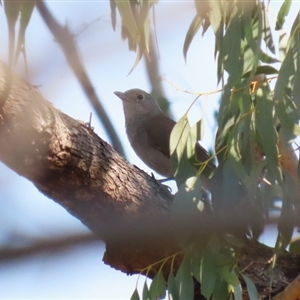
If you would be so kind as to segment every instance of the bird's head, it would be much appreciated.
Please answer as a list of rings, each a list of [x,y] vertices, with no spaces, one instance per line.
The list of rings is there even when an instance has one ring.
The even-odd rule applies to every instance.
[[[130,89],[123,93],[121,92],[115,92],[115,95],[119,97],[123,103],[124,113],[126,119],[133,119],[137,117],[141,117],[152,116],[161,113],[161,111],[155,99],[151,95],[144,91],[139,89]]]

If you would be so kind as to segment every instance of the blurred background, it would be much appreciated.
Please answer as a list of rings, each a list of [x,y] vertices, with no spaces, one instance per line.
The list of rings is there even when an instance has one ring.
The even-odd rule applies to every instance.
[[[95,299],[129,299],[137,283],[138,276],[128,276],[105,265],[102,261],[105,245],[94,238],[83,224],[50,199],[41,194],[29,181],[19,176],[0,162],[0,299],[7,299],[86,298]],[[67,26],[76,39],[82,61],[98,95],[125,149],[126,159],[150,174],[152,171],[140,161],[131,148],[126,136],[122,106],[121,101],[114,95],[114,91],[123,91],[133,88],[140,88],[150,92],[150,86],[144,60],[129,74],[135,60],[136,54],[128,50],[127,42],[121,40],[121,22],[118,14],[115,32],[111,25],[109,1],[50,1],[45,4],[61,24]],[[178,120],[189,107],[199,92],[210,92],[217,89],[216,64],[214,60],[214,37],[210,28],[203,38],[199,32],[188,51],[187,62],[183,56],[183,43],[188,28],[195,14],[194,3],[189,1],[182,2],[162,1],[155,6],[156,34],[160,74],[165,95],[170,102],[170,109],[174,119]],[[26,32],[26,50],[31,84],[38,86],[43,96],[59,109],[73,118],[89,122],[90,112],[93,112],[92,125],[96,133],[107,142],[111,142],[88,102],[61,49],[35,9]],[[214,116],[217,110],[220,93],[200,97],[189,115],[192,124],[200,118],[204,119],[204,133],[202,143],[207,149],[212,148],[216,130]],[[0,28],[1,36],[0,59],[6,63],[8,56],[7,50],[8,37],[6,20],[3,7],[0,7]],[[273,245],[276,237],[276,228],[269,226],[261,239],[266,244]],[[280,7],[281,2],[273,2],[270,7],[269,18],[271,29],[275,27],[276,16]],[[298,9],[298,4],[294,4],[285,27],[288,33]],[[21,56],[17,69],[20,74],[25,74],[25,67]],[[139,287],[143,286],[144,278],[139,278]],[[279,39],[274,32],[274,40]]]

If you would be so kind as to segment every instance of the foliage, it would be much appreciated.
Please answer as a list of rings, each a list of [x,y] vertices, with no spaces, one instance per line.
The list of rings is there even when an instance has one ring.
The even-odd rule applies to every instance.
[[[36,3],[34,0],[30,1],[16,1],[18,2],[6,0],[4,3],[5,15],[6,13],[9,35],[9,52],[10,56],[9,61],[10,61],[10,65],[15,64],[21,52],[23,52],[25,58],[26,58],[25,51],[25,32],[31,17],[34,8]],[[17,44],[15,47],[15,38],[16,24],[19,19],[19,30],[17,40]]]
[[[286,44],[282,38],[280,42],[281,57],[277,58],[265,4],[259,1],[195,1],[196,14],[187,31],[183,47],[183,57],[187,59],[188,50],[195,36],[202,27],[202,35],[211,27],[215,37],[215,56],[217,63],[217,79],[222,89],[220,107],[217,118],[218,130],[215,146],[215,155],[218,160],[218,166],[213,174],[211,195],[215,218],[221,226],[217,228],[213,227],[205,236],[198,232],[193,236],[186,236],[183,232],[179,234],[178,241],[182,248],[183,260],[176,275],[170,270],[168,278],[164,278],[161,269],[154,277],[149,288],[145,281],[142,299],[155,299],[164,297],[168,288],[169,299],[191,299],[194,293],[194,278],[201,283],[201,293],[208,299],[242,298],[241,277],[246,284],[250,299],[257,299],[257,291],[251,280],[239,270],[236,262],[243,237],[248,236],[257,239],[263,228],[263,220],[274,207],[273,203],[276,198],[282,198],[282,207],[278,224],[278,235],[276,251],[281,251],[289,244],[295,224],[292,217],[295,213],[294,206],[300,198],[299,177],[300,163],[296,169],[292,142],[300,133],[298,124],[300,116],[300,18],[296,17]],[[201,173],[207,169],[205,164],[195,169],[190,163],[197,165],[194,158],[193,146],[200,137],[201,119],[194,127],[189,125],[186,113],[174,128],[171,139],[171,151],[178,191],[174,201],[172,213],[176,222],[186,222],[187,229],[191,222],[206,222],[204,210],[207,203],[198,179]],[[122,19],[122,38],[128,40],[129,49],[137,52],[134,68],[143,56],[150,52],[149,43],[152,21],[151,12],[158,1],[134,0],[111,0],[111,17],[113,29],[116,24],[117,9]],[[24,49],[25,31],[36,1],[11,2],[3,1],[8,24],[10,40],[10,63],[14,63]],[[285,0],[279,10],[275,30],[282,30],[291,5],[291,0]],[[20,22],[17,43],[15,48],[15,29],[18,18]],[[273,92],[269,75],[278,75]],[[140,299],[139,292],[135,289],[131,299]],[[281,62],[279,70],[270,64]]]
[[[263,2],[254,1],[195,1],[196,15],[189,26],[183,46],[183,55],[186,60],[188,50],[195,36],[202,27],[204,35],[210,26],[215,34],[215,55],[217,62],[217,78],[222,87],[222,96],[217,120],[218,130],[215,147],[218,164],[212,179],[212,203],[215,214],[225,226],[224,230],[211,233],[211,238],[196,251],[185,250],[193,248],[192,239],[182,235],[178,240],[185,254],[184,259],[176,275],[171,272],[168,279],[169,299],[185,299],[192,294],[192,276],[202,284],[202,294],[208,299],[225,299],[233,293],[236,299],[241,299],[240,272],[235,264],[238,253],[235,247],[228,245],[224,237],[231,233],[240,239],[246,235],[257,238],[263,229],[263,220],[273,208],[273,201],[281,196],[282,202],[281,216],[278,225],[279,232],[276,247],[278,252],[290,242],[293,229],[295,225],[292,219],[295,202],[300,198],[297,189],[298,178],[295,172],[295,162],[288,157],[295,155],[291,145],[299,131],[298,123],[300,114],[298,99],[300,99],[299,78],[299,47],[300,43],[299,18],[296,18],[286,46],[281,43],[281,52],[286,53],[278,70],[270,64],[281,62],[274,52],[276,48],[272,36],[272,31],[268,21],[267,10]],[[187,218],[194,214],[201,219],[204,205],[198,178],[203,169],[199,167],[198,173],[191,165],[194,141],[192,128],[186,114],[179,120],[173,131],[170,144],[176,179],[179,189],[173,205],[173,213],[177,222],[186,222]],[[277,17],[276,30],[281,29],[288,14],[291,2],[286,0],[282,5]],[[242,274],[251,299],[257,299],[257,291],[249,278]],[[273,93],[268,75],[278,75]],[[141,9],[147,1],[140,1]],[[130,3],[136,7],[138,3],[134,1]],[[139,39],[135,39],[136,44],[139,45]],[[122,22],[129,22],[124,17]]]

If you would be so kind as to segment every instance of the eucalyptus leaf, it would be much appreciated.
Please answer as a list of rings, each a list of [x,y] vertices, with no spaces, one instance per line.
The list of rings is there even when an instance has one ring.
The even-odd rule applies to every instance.
[[[36,1],[23,1],[21,2],[20,11],[20,23],[18,36],[16,49],[15,52],[14,62],[15,64],[23,48],[23,50],[25,55],[25,35],[26,29],[30,20],[32,13],[36,3]]]
[[[157,272],[152,281],[150,287],[150,291],[151,299],[165,298],[166,294],[166,284],[161,270],[158,272]]]
[[[282,181],[282,175],[279,166],[278,156],[279,156],[277,144],[278,137],[276,129],[274,125],[273,111],[274,107],[273,98],[270,89],[265,81],[258,90],[256,96],[257,101],[256,114],[257,126],[257,130],[260,135],[264,151],[266,155],[267,163],[269,174],[273,180]]]
[[[217,275],[215,287],[213,292],[211,300],[217,300],[224,299],[228,299],[229,293],[229,287],[228,283],[218,276]]]
[[[146,280],[143,287],[142,298],[144,300],[149,300],[151,299],[150,294]]]
[[[197,14],[194,18],[186,34],[186,35],[183,48],[183,52],[185,60],[186,60],[187,52],[193,39],[198,31],[202,23],[203,19]]]
[[[140,300],[140,297],[136,288],[131,296],[130,300]]]
[[[285,0],[282,4],[279,11],[277,16],[275,30],[279,30],[282,29],[283,25],[284,25],[285,19],[289,12],[291,7],[292,1],[293,0]]]
[[[205,249],[203,253],[201,264],[201,292],[205,298],[209,299],[212,295],[216,285],[217,273],[217,269],[215,265],[215,257],[214,259],[215,254],[214,251],[210,251],[213,250],[211,249],[218,250],[211,246]]]
[[[241,274],[243,278],[246,283],[248,293],[250,300],[255,300],[259,299],[259,296],[256,288],[252,280],[247,276],[241,273]]]
[[[122,23],[128,31],[133,39],[135,40],[137,37],[137,31],[138,29],[132,9],[130,2],[130,0],[116,0],[115,2],[120,14],[122,18]]]
[[[179,299],[183,300],[188,299],[193,299],[194,293],[194,285],[192,275],[191,276],[190,264],[186,256],[185,257],[181,263],[177,273],[176,276],[176,284],[178,288],[179,294]]]
[[[234,300],[243,300],[243,297],[241,284],[237,285],[233,287],[234,293]]]
[[[179,298],[179,290],[173,272],[170,272],[168,278],[168,296],[169,300],[178,300]]]

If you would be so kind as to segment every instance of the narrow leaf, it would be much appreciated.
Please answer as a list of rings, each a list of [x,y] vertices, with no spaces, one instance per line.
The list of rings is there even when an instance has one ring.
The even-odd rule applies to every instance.
[[[163,298],[165,298],[166,294],[166,286],[163,275],[161,271],[159,271],[154,277],[152,283],[151,281],[150,290],[150,294],[152,299]]]
[[[169,273],[168,282],[168,296],[169,300],[175,300],[179,299],[179,293],[177,284],[173,272],[171,272]]]
[[[176,278],[176,283],[178,287],[179,293],[179,299],[185,300],[186,299],[193,299],[194,291],[194,286],[192,277],[190,267],[189,261],[185,257],[182,262],[177,273]]]
[[[192,41],[194,37],[198,31],[202,23],[202,18],[197,14],[194,18],[186,34],[186,35],[183,48],[183,52],[185,60],[186,60],[186,58],[187,52]]]
[[[256,288],[252,280],[247,276],[241,273],[241,274],[243,278],[246,283],[249,296],[250,300],[255,300],[259,299],[259,296]]]
[[[137,25],[135,21],[135,18],[133,14],[130,2],[130,0],[116,0],[116,5],[122,18],[122,22],[128,31],[131,35],[134,40],[136,39],[137,31],[138,30]]]
[[[282,4],[280,9],[278,13],[276,23],[275,30],[279,30],[282,29],[283,25],[285,21],[285,19],[288,14],[289,13],[292,2],[291,0],[285,0]]]
[[[216,269],[214,262],[214,256],[212,252],[208,247],[204,252],[203,255],[201,263],[201,292],[205,298],[210,299],[211,296],[215,288],[216,280],[217,276]]]
[[[140,297],[138,293],[137,289],[135,289],[130,299],[131,300],[140,300]]]
[[[143,287],[142,298],[144,300],[148,300],[152,299],[150,298],[150,294],[146,280]]]

